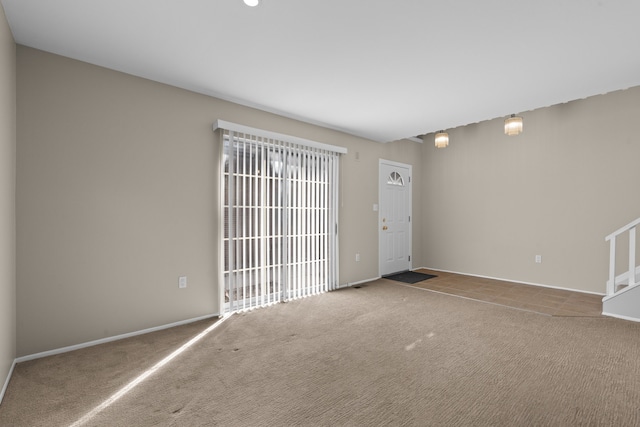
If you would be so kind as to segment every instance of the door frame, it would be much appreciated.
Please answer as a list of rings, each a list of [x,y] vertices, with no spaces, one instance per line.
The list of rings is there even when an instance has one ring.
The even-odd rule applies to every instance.
[[[384,240],[382,226],[383,226],[382,215],[383,210],[382,207],[383,199],[382,194],[384,190],[384,186],[382,176],[382,166],[384,165],[406,169],[408,169],[409,176],[407,210],[409,213],[410,218],[408,222],[407,238],[405,241],[405,248],[409,258],[408,265],[410,271],[413,265],[412,248],[412,226],[413,222],[412,205],[412,198],[413,188],[411,178],[412,180],[412,165],[384,159],[380,158],[379,161],[378,184],[378,219],[377,223],[378,231],[378,266],[379,276],[382,276],[382,263],[381,258],[383,251],[382,245]]]

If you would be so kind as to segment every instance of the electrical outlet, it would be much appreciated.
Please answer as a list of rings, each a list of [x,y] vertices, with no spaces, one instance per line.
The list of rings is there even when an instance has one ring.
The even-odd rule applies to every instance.
[[[360,262],[360,254],[358,253],[356,253],[355,257],[355,261],[358,262]]]
[[[536,255],[535,257],[535,261],[536,263],[540,263],[542,262],[542,258],[541,255]]]
[[[187,286],[187,277],[185,276],[180,276],[179,279],[179,287],[180,289],[188,287]]]

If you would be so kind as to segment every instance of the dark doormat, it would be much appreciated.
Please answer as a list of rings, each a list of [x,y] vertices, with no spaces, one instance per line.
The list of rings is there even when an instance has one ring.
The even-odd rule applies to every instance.
[[[383,276],[383,278],[401,282],[412,284],[433,278],[438,276],[428,274],[411,271],[407,271],[405,272],[395,273],[387,276]]]

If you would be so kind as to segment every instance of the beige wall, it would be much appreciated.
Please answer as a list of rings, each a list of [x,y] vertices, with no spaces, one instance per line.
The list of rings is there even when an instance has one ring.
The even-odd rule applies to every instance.
[[[4,10],[0,4],[0,390],[2,389],[16,354],[16,321],[15,238],[15,201],[16,125],[16,47],[4,14]]]
[[[450,130],[451,144],[446,150],[436,150],[430,137],[424,145],[406,141],[380,144],[47,53],[18,46],[17,257],[17,355],[25,355],[218,312],[217,301],[217,222],[218,149],[211,127],[213,120],[221,119],[346,147],[350,151],[341,160],[340,283],[352,283],[378,276],[377,214],[372,207],[378,200],[377,178],[379,158],[413,164],[414,210],[413,267],[421,266],[603,293],[609,252],[603,236],[640,215],[640,201],[632,184],[639,181],[640,144],[634,138],[633,125],[640,112],[640,87],[524,113],[525,132],[516,138],[503,135],[502,118]],[[180,291],[176,283],[179,275],[188,275],[189,288]],[[535,264],[534,255],[542,254],[543,264]],[[12,341],[13,330],[1,331]],[[355,263],[355,253],[361,253],[361,262]],[[9,206],[7,222],[14,221]]]
[[[18,356],[25,355],[218,312],[216,257],[218,206],[215,195],[218,184],[218,150],[212,130],[213,120],[220,119],[345,147],[350,151],[342,160],[340,270],[341,284],[377,277],[377,213],[371,208],[377,201],[378,158],[382,157],[418,166],[422,145],[405,141],[383,145],[190,92],[24,47],[18,46],[17,254],[18,288]],[[414,185],[414,216],[419,214],[420,185]],[[188,275],[188,288],[180,291],[177,284],[179,275]],[[419,251],[421,242],[414,240],[414,257]],[[361,262],[355,263],[355,252],[361,253]]]
[[[636,128],[640,111],[640,86],[626,90],[523,113],[524,133],[514,138],[503,134],[503,118],[449,130],[450,146],[440,150],[433,148],[433,135],[429,136],[423,152],[423,259],[424,266],[465,273],[490,276],[593,292],[604,293],[608,267],[608,244],[604,240],[605,236],[640,216],[639,178],[640,142]],[[542,264],[535,264],[535,254],[542,255]]]

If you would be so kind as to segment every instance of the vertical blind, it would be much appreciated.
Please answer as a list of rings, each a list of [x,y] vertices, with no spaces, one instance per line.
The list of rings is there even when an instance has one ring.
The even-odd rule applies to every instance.
[[[270,133],[218,121],[223,143],[223,178],[222,198],[224,225],[224,312],[234,312],[317,294],[335,289],[338,285],[338,192],[339,148],[316,143],[312,145],[291,137]]]

